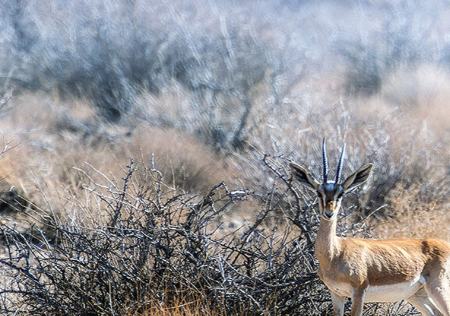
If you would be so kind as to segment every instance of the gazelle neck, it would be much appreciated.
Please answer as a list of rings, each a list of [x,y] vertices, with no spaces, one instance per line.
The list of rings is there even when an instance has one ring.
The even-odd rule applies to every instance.
[[[332,259],[338,255],[341,249],[341,242],[340,237],[336,236],[337,220],[336,214],[332,219],[328,220],[322,217],[320,223],[316,239],[315,249],[316,255],[321,265],[323,266],[331,263]]]

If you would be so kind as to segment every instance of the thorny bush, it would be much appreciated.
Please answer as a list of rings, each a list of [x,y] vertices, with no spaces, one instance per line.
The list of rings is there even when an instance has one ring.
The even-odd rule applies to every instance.
[[[91,210],[90,221],[65,221],[49,215],[47,220],[56,233],[53,241],[43,233],[36,230],[32,236],[19,233],[15,228],[1,224],[1,239],[6,246],[7,255],[0,259],[5,274],[0,289],[0,310],[1,314],[54,315],[146,315],[156,308],[169,308],[178,302],[197,302],[206,310],[225,310],[224,314],[269,315],[308,315],[324,313],[330,306],[329,296],[316,275],[317,264],[313,252],[313,240],[317,229],[318,217],[313,205],[314,198],[307,192],[298,190],[291,185],[291,179],[284,169],[286,160],[265,157],[264,162],[274,177],[273,192],[262,198],[264,203],[254,221],[226,234],[220,217],[231,208],[238,208],[242,200],[254,198],[251,192],[244,190],[229,190],[224,182],[216,186],[204,197],[188,196],[169,189],[162,181],[162,174],[154,167],[137,169],[133,160],[128,167],[125,176],[121,181],[112,180],[101,173],[104,183],[98,183],[86,173],[92,184],[85,189],[96,198],[102,213]],[[273,224],[268,219],[276,208],[284,210],[287,220],[283,223]],[[364,225],[340,226],[349,232],[364,231]]]

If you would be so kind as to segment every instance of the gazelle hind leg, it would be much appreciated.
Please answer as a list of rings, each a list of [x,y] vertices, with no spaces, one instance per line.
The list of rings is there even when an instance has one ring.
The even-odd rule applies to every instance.
[[[442,290],[444,289],[437,287],[433,287],[435,288],[429,288],[428,291],[429,297],[434,304],[441,313],[441,314],[446,316],[450,316],[450,297],[448,297],[447,293],[450,293],[448,290]]]
[[[442,270],[439,275],[430,280],[430,277],[426,281],[425,289],[427,293],[429,298],[439,310],[443,314],[441,315],[450,316],[450,275],[448,271]]]
[[[441,313],[430,299],[427,293],[424,288],[421,288],[418,292],[406,300],[409,302],[420,312],[425,316],[441,316],[445,315]]]

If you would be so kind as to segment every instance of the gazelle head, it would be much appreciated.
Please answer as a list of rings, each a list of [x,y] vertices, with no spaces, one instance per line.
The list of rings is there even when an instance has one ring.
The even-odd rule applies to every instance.
[[[323,157],[323,181],[322,183],[317,180],[310,171],[295,163],[291,162],[290,164],[294,177],[303,185],[312,190],[317,192],[321,216],[326,220],[332,220],[337,214],[341,205],[341,201],[344,194],[352,190],[365,182],[368,178],[374,165],[371,163],[364,165],[342,182],[340,180],[344,157],[345,155],[345,144],[343,145],[336,173],[336,177],[335,180],[328,180],[328,170],[329,172],[326,150],[325,137],[323,141],[322,153]]]

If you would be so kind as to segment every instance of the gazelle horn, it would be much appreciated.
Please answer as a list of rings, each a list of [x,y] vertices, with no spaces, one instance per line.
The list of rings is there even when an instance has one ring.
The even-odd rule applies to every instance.
[[[337,168],[336,174],[336,178],[335,183],[338,184],[340,180],[340,177],[342,169],[342,165],[344,158],[345,154],[346,144],[344,143],[342,148],[340,157],[339,162]]]
[[[327,183],[328,173],[328,163],[326,149],[326,140],[324,136],[323,141],[322,147],[323,163],[323,183],[325,184]]]

